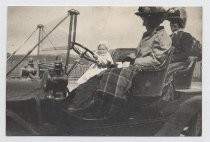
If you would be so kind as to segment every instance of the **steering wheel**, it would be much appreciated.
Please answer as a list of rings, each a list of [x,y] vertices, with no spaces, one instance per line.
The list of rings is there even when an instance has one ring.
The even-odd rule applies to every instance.
[[[78,43],[74,42],[72,42],[73,46],[73,49],[82,59],[83,57],[89,61],[96,63],[96,61],[93,56],[95,55],[93,52],[86,47]]]

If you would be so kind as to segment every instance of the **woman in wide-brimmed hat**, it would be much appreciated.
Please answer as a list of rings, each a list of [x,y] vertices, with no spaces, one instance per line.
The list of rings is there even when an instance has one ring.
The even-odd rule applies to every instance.
[[[134,13],[138,16],[140,16],[143,21],[143,25],[146,27],[147,31],[143,35],[142,39],[138,45],[136,55],[131,57],[134,64],[128,67],[122,68],[115,68],[109,69],[103,72],[100,76],[96,76],[92,78],[84,84],[80,86],[72,92],[75,94],[75,98],[78,102],[72,104],[76,104],[77,108],[72,105],[69,108],[70,111],[75,111],[79,109],[80,106],[82,109],[91,108],[87,110],[92,110],[97,115],[98,112],[99,116],[105,117],[111,115],[116,115],[116,112],[118,112],[124,107],[127,100],[127,96],[126,95],[128,90],[131,86],[132,80],[134,76],[142,70],[144,66],[151,66],[160,65],[164,60],[168,54],[168,52],[171,47],[171,39],[164,29],[164,27],[159,25],[163,22],[165,15],[165,10],[161,7],[139,7],[138,12]],[[84,98],[84,95],[87,95],[81,90],[85,88],[90,90],[88,90],[91,97],[84,101],[80,101],[79,97]]]

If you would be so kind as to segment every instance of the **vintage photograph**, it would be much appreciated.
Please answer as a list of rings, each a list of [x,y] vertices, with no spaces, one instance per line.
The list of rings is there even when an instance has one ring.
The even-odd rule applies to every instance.
[[[162,6],[7,6],[7,44],[6,77],[6,136],[126,136],[152,136],[156,137],[175,136],[202,136],[202,40],[203,10],[201,6],[191,7],[180,7],[174,6],[168,7]]]

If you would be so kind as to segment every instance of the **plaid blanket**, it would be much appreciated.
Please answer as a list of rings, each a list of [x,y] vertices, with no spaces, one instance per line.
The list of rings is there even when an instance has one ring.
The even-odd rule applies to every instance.
[[[95,103],[100,104],[105,114],[106,116],[106,114],[110,115],[115,114],[120,110],[121,110],[126,103],[127,99],[127,95],[128,91],[132,84],[132,80],[136,73],[137,73],[137,69],[133,66],[129,66],[131,67],[123,68],[113,68],[105,71],[102,75],[102,77],[96,91],[94,98]]]
[[[166,77],[165,84],[163,89],[163,93],[162,100],[169,101],[169,100],[173,100],[175,96],[173,95],[175,95],[174,90],[174,73],[180,70],[186,69],[189,63],[187,62],[176,62],[178,63],[173,63],[169,65],[168,72]]]

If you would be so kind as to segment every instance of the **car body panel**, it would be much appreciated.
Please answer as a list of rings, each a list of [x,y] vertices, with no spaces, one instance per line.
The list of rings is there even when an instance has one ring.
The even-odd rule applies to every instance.
[[[181,105],[185,104],[187,100],[195,96],[202,96],[201,84],[192,85],[194,88],[184,89],[177,89],[175,93],[179,96],[175,99],[170,101],[166,101],[159,99],[155,101],[149,102],[144,103],[144,105],[140,104],[138,108],[133,108],[125,113],[124,115],[119,117],[102,120],[91,120],[85,119],[76,114],[69,111],[62,101],[51,100],[41,97],[45,95],[42,89],[41,84],[41,79],[30,80],[26,79],[7,79],[7,109],[13,112],[19,116],[22,120],[26,122],[36,131],[38,135],[47,135],[90,136],[154,136],[167,122],[171,120],[171,116],[176,117],[175,112],[179,110]],[[21,126],[24,124],[17,122],[12,126],[8,124],[15,122],[14,121],[11,116],[7,116],[7,135],[35,135],[28,132],[26,128]],[[121,54],[126,55],[132,52],[135,52],[135,49],[132,49],[117,49],[112,52],[113,57],[115,62],[120,61],[121,59]],[[142,103],[144,100],[142,97]]]

